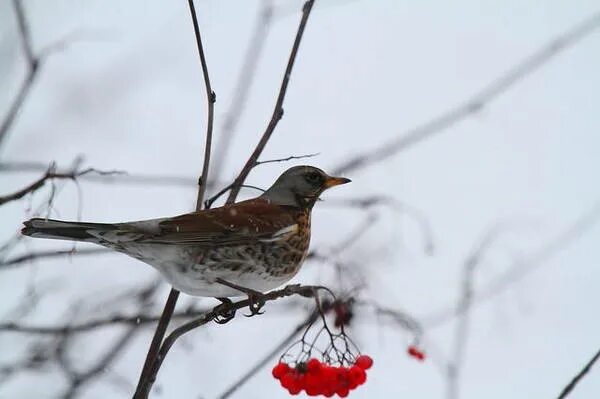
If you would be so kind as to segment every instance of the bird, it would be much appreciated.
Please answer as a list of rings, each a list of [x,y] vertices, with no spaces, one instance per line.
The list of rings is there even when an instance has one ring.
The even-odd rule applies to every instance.
[[[97,244],[137,259],[153,267],[176,289],[192,296],[215,297],[225,303],[231,297],[247,295],[251,298],[285,284],[297,274],[308,253],[311,233],[311,211],[322,193],[329,188],[350,182],[348,178],[330,176],[318,167],[304,165],[289,168],[277,178],[270,188],[256,198],[172,217],[120,223],[93,223],[34,218],[24,222],[23,235],[33,237],[77,241]]]

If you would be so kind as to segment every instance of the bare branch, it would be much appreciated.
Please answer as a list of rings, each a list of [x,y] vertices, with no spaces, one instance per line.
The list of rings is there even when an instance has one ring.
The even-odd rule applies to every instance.
[[[365,209],[377,206],[387,206],[410,217],[418,224],[423,236],[424,246],[424,252],[429,255],[433,254],[435,247],[433,230],[430,221],[422,211],[416,208],[389,196],[374,195],[361,198],[335,199],[330,199],[323,201],[323,205],[330,206],[352,207],[354,208]]]
[[[577,43],[600,26],[600,13],[596,13],[590,18],[580,23],[510,69],[503,75],[493,81],[465,102],[425,123],[406,132],[376,148],[356,156],[339,164],[334,170],[336,174],[342,174],[361,169],[377,164],[400,152],[409,148],[451,127],[460,121],[481,111],[482,108],[544,65],[553,58]]]
[[[256,166],[269,163],[275,163],[286,162],[292,160],[296,160],[314,157],[319,155],[321,153],[314,153],[310,154],[294,156],[290,156],[283,158],[274,159],[262,161],[258,161],[254,164]]]
[[[563,389],[561,393],[558,397],[558,399],[563,399],[567,397],[581,380],[588,374],[592,367],[600,357],[600,349],[576,376],[574,376],[567,386]]]
[[[7,113],[0,124],[0,147],[1,149],[2,143],[15,120],[28,94],[38,75],[40,60],[33,53],[29,26],[25,14],[21,0],[12,0],[17,18],[17,23],[22,45],[26,60],[28,69],[27,74],[23,83],[11,105]]]
[[[25,325],[14,322],[10,322],[0,323],[0,332],[7,333],[15,333],[41,335],[65,335],[88,332],[97,328],[118,325],[142,325],[154,323],[160,320],[160,316],[153,316],[141,313],[133,315],[115,315],[105,318],[101,318],[77,324],[67,324],[55,326]],[[182,319],[186,318],[197,317],[207,312],[207,309],[188,309],[184,311],[174,313],[171,319]]]
[[[288,61],[277,99],[271,119],[258,144],[234,182],[226,203],[234,203],[237,196],[242,185],[250,172],[255,166],[257,161],[275,129],[284,112],[283,108],[283,104],[294,64],[303,34],[315,0],[309,0],[304,3],[302,16],[300,22],[292,48]]]
[[[224,118],[223,128],[219,136],[220,138],[215,150],[213,173],[210,181],[215,181],[219,180],[225,159],[239,121],[244,112],[252,84],[256,75],[256,68],[272,23],[273,7],[272,0],[262,0],[259,12],[259,17],[256,22],[244,60],[242,67],[240,69],[234,92],[233,100]]]
[[[41,51],[38,55],[34,54],[30,30],[24,8],[21,0],[13,0],[13,4],[15,11],[17,21],[17,25],[27,66],[27,73],[20,87],[7,112],[2,119],[0,123],[0,149],[2,146],[3,142],[14,123],[29,93],[39,74],[42,65],[49,55],[66,47],[72,39],[69,37],[64,38]]]
[[[94,173],[100,175],[105,175],[123,174],[123,171],[102,171],[91,167],[81,171],[75,171],[63,173],[57,173],[54,162],[48,168],[45,174],[38,179],[22,189],[14,193],[0,197],[0,206],[8,202],[20,199],[26,195],[34,192],[43,187],[47,181],[55,179],[64,179],[75,180],[81,176]]]
[[[295,339],[297,335],[301,333],[303,329],[312,324],[319,316],[318,312],[314,311],[301,323],[296,326],[292,331],[281,340],[266,354],[260,359],[245,373],[239,378],[232,383],[230,385],[222,394],[218,396],[218,399],[227,399],[247,382],[272,359],[279,354]]]
[[[575,242],[585,233],[598,223],[600,216],[600,201],[594,204],[588,211],[583,214],[564,230],[558,233],[554,238],[543,245],[538,249],[524,258],[516,261],[499,277],[485,286],[480,288],[473,295],[470,308],[490,300],[506,290],[506,289],[522,279],[540,267],[567,247]],[[437,326],[445,323],[457,316],[469,310],[459,305],[451,308],[436,312],[428,317],[423,318],[424,325],[429,328]]]
[[[188,5],[192,19],[196,42],[205,84],[207,99],[207,121],[205,149],[203,167],[201,176],[198,182],[199,186],[196,207],[196,211],[201,211],[208,177],[211,149],[214,112],[214,104],[216,100],[216,96],[211,87],[208,70],[201,39],[201,35],[199,27],[193,0],[188,0]],[[179,291],[171,287],[170,292],[148,351],[145,361],[138,383],[134,397],[147,397],[142,392],[149,391],[151,386],[150,377],[150,372],[156,363],[159,363],[159,355],[167,328],[174,311],[179,295]]]
[[[462,288],[457,307],[465,310],[459,316],[454,335],[453,351],[450,362],[446,365],[447,399],[458,399],[460,396],[459,392],[460,386],[460,377],[465,359],[465,355],[468,341],[470,326],[471,314],[470,310],[474,292],[474,281],[475,273],[480,266],[485,253],[503,231],[503,226],[498,225],[488,231],[467,257],[463,265]]]
[[[206,190],[206,185],[208,178],[211,151],[214,114],[214,104],[216,101],[216,95],[211,86],[209,77],[208,68],[202,44],[200,32],[193,0],[188,0],[190,11],[192,17],[197,47],[204,79],[207,99],[207,116],[206,139],[203,167],[199,183],[199,187],[196,205],[196,211],[200,211],[202,208],[204,195]]]
[[[104,248],[91,248],[77,249],[74,248],[66,250],[54,250],[30,252],[28,253],[4,260],[0,261],[0,270],[12,268],[27,262],[44,258],[49,258],[79,255],[89,255],[113,253],[114,251]]]
[[[107,175],[98,175],[91,174],[80,176],[80,180],[109,184],[130,184],[153,185],[178,186],[191,187],[197,185],[198,179],[191,177],[168,175],[155,175],[123,172],[123,174]],[[0,172],[45,172],[48,168],[48,164],[37,162],[25,162],[16,161],[0,163]],[[207,188],[211,188],[211,184],[208,184]]]

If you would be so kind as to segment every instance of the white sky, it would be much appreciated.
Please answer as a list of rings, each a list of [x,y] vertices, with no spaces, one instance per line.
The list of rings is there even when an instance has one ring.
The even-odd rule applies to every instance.
[[[353,183],[326,194],[325,198],[351,198],[375,194],[390,195],[421,210],[431,220],[437,249],[432,257],[422,254],[419,230],[409,218],[381,209],[382,218],[342,259],[354,261],[369,277],[366,296],[423,317],[453,304],[459,291],[461,263],[483,233],[498,223],[508,223],[509,231],[487,256],[476,281],[482,285],[507,269],[515,257],[527,256],[587,212],[600,198],[599,171],[600,34],[597,30],[487,106],[481,113],[380,165],[349,175]],[[595,1],[414,2],[402,1],[318,1],[308,24],[285,104],[285,114],[264,154],[264,159],[319,152],[310,162],[326,169],[359,152],[372,148],[458,104],[551,39],[599,10]],[[141,173],[195,176],[200,172],[205,116],[204,92],[186,1],[25,1],[37,50],[75,31],[80,40],[48,60],[0,154],[0,160],[70,163],[80,153],[88,166]],[[595,226],[528,277],[474,311],[462,383],[462,398],[553,398],[598,348],[600,333],[598,314],[600,270],[600,227]],[[194,332],[175,347],[158,375],[163,397],[215,397],[273,342],[304,316],[300,314],[283,316],[268,309],[266,315]],[[43,261],[2,274],[0,315],[12,309],[30,282],[52,288],[36,312],[25,319],[32,324],[50,323],[66,314],[69,303],[143,284],[156,275],[149,267],[120,255]],[[367,318],[352,332],[362,349],[377,361],[367,384],[351,394],[353,398],[444,397],[446,384],[436,364],[451,352],[452,323],[428,332],[430,360],[421,365],[404,356],[409,336]],[[258,1],[212,1],[199,1],[197,5],[213,87],[217,94],[215,132],[219,133],[257,11]],[[280,1],[245,114],[221,176],[228,179],[239,170],[267,123],[297,24],[301,1]],[[82,219],[96,221],[136,220],[182,213],[192,210],[196,188],[148,187],[82,183]],[[14,96],[24,70],[10,1],[0,2],[0,116]],[[313,248],[324,248],[339,241],[362,221],[363,213],[317,205],[313,220]],[[51,397],[63,384],[54,374],[32,374],[0,386],[0,397]],[[110,370],[135,383],[150,336],[148,329]],[[29,199],[0,207],[0,240],[11,236],[28,214]],[[287,397],[265,369],[236,396],[240,398]],[[56,200],[55,218],[77,218],[78,190],[69,183]],[[593,370],[572,395],[573,399],[600,396],[600,370]],[[257,167],[248,183],[266,187],[289,164]],[[7,174],[0,176],[0,193],[12,192],[34,179],[35,174]],[[106,384],[94,384],[85,398],[126,397],[125,393]],[[313,284],[328,275],[316,265],[307,265],[294,281]],[[0,334],[0,360],[9,359],[10,348],[23,346],[21,337]],[[62,243],[29,241],[18,250],[66,247]],[[103,335],[81,340],[80,362]],[[40,204],[45,197],[40,193],[32,201]]]

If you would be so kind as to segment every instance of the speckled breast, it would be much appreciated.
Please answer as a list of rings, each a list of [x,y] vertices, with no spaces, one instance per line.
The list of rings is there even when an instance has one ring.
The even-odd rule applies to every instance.
[[[265,260],[265,267],[267,272],[274,277],[292,276],[297,273],[308,252],[310,242],[311,230],[310,210],[304,210],[297,215],[296,220],[298,228],[295,234],[291,234],[284,240],[262,244],[270,246],[264,251],[269,254]]]

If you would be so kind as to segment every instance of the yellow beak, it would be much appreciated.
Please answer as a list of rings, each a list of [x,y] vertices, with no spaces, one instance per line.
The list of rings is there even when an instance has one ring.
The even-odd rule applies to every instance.
[[[339,177],[328,177],[325,181],[324,185],[325,189],[335,186],[348,183],[352,181],[351,180],[347,178]]]

